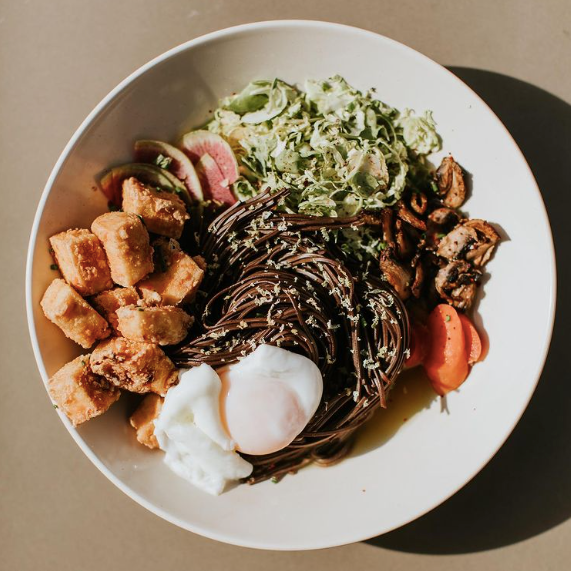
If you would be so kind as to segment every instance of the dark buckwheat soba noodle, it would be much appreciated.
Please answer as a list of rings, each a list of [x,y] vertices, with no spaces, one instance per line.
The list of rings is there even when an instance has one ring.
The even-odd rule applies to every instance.
[[[195,310],[198,334],[172,350],[169,354],[178,367],[190,367],[205,363],[217,368],[233,363],[246,356],[261,344],[271,344],[305,355],[320,367],[325,388],[319,408],[303,432],[287,447],[275,453],[260,456],[242,455],[255,466],[247,483],[255,483],[272,477],[277,479],[312,462],[326,465],[336,462],[348,452],[354,431],[369,419],[378,406],[385,407],[388,392],[402,368],[409,341],[408,317],[401,301],[381,277],[379,270],[365,272],[337,248],[332,238],[333,230],[366,225],[366,214],[343,219],[282,213],[275,208],[284,203],[288,190],[272,193],[267,191],[244,203],[238,203],[218,216],[198,239],[202,254],[208,262],[208,269]]]

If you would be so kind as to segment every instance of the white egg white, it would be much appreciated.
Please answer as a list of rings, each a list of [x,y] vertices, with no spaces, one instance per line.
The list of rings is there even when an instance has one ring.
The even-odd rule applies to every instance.
[[[155,435],[160,447],[165,453],[165,463],[177,474],[203,490],[216,495],[221,494],[228,482],[250,476],[253,466],[234,451],[235,446],[223,427],[220,417],[219,400],[221,381],[215,371],[209,365],[203,364],[192,369],[179,371],[179,384],[168,391],[159,416],[155,421]]]
[[[308,358],[271,345],[261,345],[249,355],[237,363],[216,371],[206,364],[179,372],[179,383],[168,391],[160,413],[155,422],[155,435],[160,447],[165,453],[165,463],[176,473],[204,491],[217,495],[221,493],[229,482],[250,476],[253,466],[238,454],[236,450],[253,454],[264,453],[287,446],[305,427],[319,406],[323,390],[322,376],[317,366]],[[241,443],[235,434],[244,439]]]

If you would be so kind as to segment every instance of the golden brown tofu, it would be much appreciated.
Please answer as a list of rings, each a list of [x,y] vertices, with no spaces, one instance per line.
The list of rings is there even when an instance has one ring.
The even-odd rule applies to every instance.
[[[153,271],[152,249],[149,242],[149,236],[147,230],[139,218],[134,214],[123,212],[110,212],[100,216],[94,220],[91,228],[93,233],[101,240],[106,253],[113,281],[119,285],[126,287],[133,285]]]
[[[201,269],[204,271],[207,269],[207,265],[206,261],[203,256],[197,255],[199,256],[193,256],[193,259],[195,262],[199,267]]]
[[[48,382],[48,390],[51,397],[59,409],[63,411],[72,423],[76,426],[92,418],[103,414],[120,396],[120,390],[102,377],[95,374],[91,371],[89,363],[89,356],[80,356],[65,365],[54,374]]]
[[[41,301],[41,306],[47,318],[60,328],[67,337],[85,348],[90,348],[98,340],[103,339],[109,336],[110,330],[105,319],[80,296],[73,288],[62,279],[55,279],[47,289]]]
[[[106,256],[99,239],[86,229],[71,229],[52,236],[50,242],[55,260],[66,281],[71,285],[83,296],[93,295],[113,286]]]
[[[184,202],[175,194],[146,186],[132,176],[123,182],[123,194],[122,207],[124,212],[128,212],[141,216],[150,232],[178,239],[182,234],[184,222],[189,219]]]
[[[142,401],[130,418],[130,424],[136,431],[136,437],[139,442],[152,449],[159,448],[158,442],[154,434],[154,420],[159,416],[164,399],[158,395],[154,394],[148,394]]]
[[[136,305],[140,298],[135,288],[131,287],[124,288],[120,287],[103,292],[93,298],[93,304],[102,316],[103,315],[112,327],[116,334],[121,334],[117,327],[118,320],[116,312],[121,307],[129,305]]]
[[[161,262],[157,264],[155,272],[137,286],[145,302],[150,305],[160,304],[165,305],[177,305],[183,302],[186,303],[191,301],[199,287],[204,275],[204,271],[193,258],[183,252],[176,240],[160,238],[153,243],[156,253],[156,257]]]
[[[178,373],[173,363],[157,345],[129,340],[122,337],[114,337],[99,344],[91,354],[90,361],[92,370],[97,374],[101,375],[118,387],[137,393],[144,393],[153,392],[164,396],[169,388],[178,382]]]
[[[161,345],[171,345],[181,342],[186,336],[189,328],[194,319],[181,309],[173,306],[151,307],[140,307],[135,304],[117,309],[118,328],[122,335],[128,339]]]

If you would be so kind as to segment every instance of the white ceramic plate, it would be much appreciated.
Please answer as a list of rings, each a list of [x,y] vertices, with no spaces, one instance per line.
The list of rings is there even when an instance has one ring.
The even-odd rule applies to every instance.
[[[550,228],[542,200],[531,172],[516,144],[495,115],[465,84],[441,66],[409,48],[371,32],[328,23],[289,21],[257,23],[216,32],[183,44],[148,63],[115,88],[86,119],[70,141],[53,170],[40,201],[31,236],[27,268],[27,305],[30,334],[43,381],[79,352],[42,314],[38,301],[55,273],[49,269],[48,236],[70,227],[87,227],[107,206],[102,194],[93,190],[95,175],[107,166],[130,161],[133,141],[139,138],[174,139],[179,133],[204,123],[219,98],[237,90],[255,78],[280,77],[290,83],[340,74],[359,89],[376,88],[379,98],[396,107],[433,110],[445,148],[472,173],[474,191],[465,208],[472,217],[482,217],[500,225],[507,238],[488,267],[490,277],[478,310],[492,344],[487,359],[476,366],[462,389],[448,396],[448,414],[434,401],[376,442],[370,433],[365,447],[333,468],[310,467],[276,485],[269,482],[251,487],[242,485],[219,497],[207,496],[177,477],[163,464],[161,452],[150,452],[137,444],[126,420],[127,399],[121,399],[108,413],[75,430],[61,414],[62,421],[85,454],[118,487],[149,510],[183,528],[228,543],[267,549],[309,549],[345,544],[378,535],[405,524],[434,508],[468,482],[490,459],[512,431],[532,395],[545,361],[553,323],[555,298],[555,263]]]

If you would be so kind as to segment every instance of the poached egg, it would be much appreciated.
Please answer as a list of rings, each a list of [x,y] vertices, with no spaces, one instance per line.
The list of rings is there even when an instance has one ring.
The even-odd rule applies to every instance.
[[[205,364],[179,372],[179,384],[169,390],[160,413],[155,422],[155,435],[160,447],[165,453],[165,463],[178,475],[205,491],[218,496],[229,482],[250,476],[254,466],[236,452],[254,455],[271,453],[286,447],[301,433],[317,409],[323,392],[323,381],[318,367],[308,358],[274,346],[262,345],[239,362],[217,370]]]

